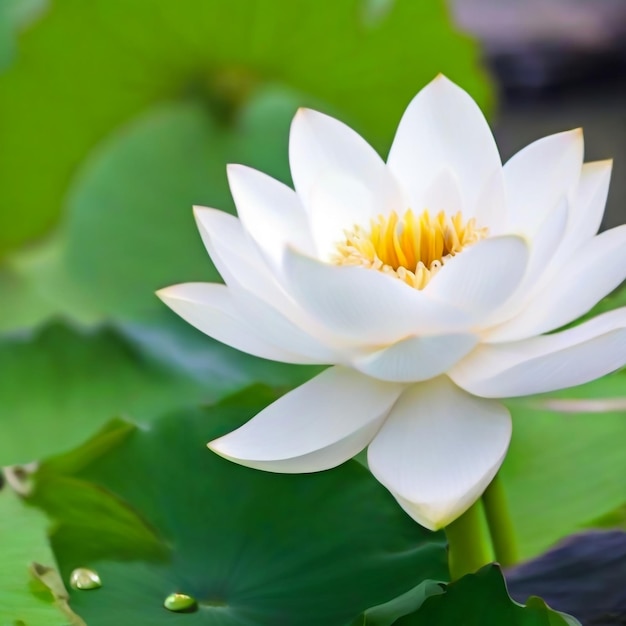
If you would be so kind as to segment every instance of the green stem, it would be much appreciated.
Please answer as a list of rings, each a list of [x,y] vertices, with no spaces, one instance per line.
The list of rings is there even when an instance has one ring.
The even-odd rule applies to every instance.
[[[445,530],[449,546],[449,566],[452,580],[456,580],[469,573],[474,572],[492,560],[491,549],[486,536],[481,501],[479,500],[460,517],[449,525]]]
[[[519,558],[513,523],[508,506],[505,490],[499,475],[496,476],[483,494],[482,501],[496,559],[503,567],[513,565],[518,562]]]

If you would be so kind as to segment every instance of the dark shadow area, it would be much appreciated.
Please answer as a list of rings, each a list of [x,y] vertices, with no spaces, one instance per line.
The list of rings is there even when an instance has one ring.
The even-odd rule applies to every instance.
[[[582,126],[585,133],[585,161],[614,158],[614,169],[603,229],[626,223],[626,2],[622,0],[605,0],[598,2],[573,0],[452,0],[453,11],[460,27],[478,38],[483,47],[485,63],[498,85],[500,106],[495,119],[495,134],[505,160],[527,144],[546,135]]]
[[[611,626],[626,625],[626,533],[622,531],[593,531],[570,537],[539,558],[505,572],[510,594],[516,601],[524,603],[530,595],[539,595],[553,608],[573,615],[585,626]]]

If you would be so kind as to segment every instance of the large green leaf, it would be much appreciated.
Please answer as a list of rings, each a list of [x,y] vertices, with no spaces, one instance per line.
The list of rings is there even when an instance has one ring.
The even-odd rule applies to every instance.
[[[615,510],[626,502],[626,482],[615,477],[626,476],[626,457],[623,443],[626,439],[626,371],[622,371],[579,387],[513,402],[510,406],[514,420],[513,437],[509,452],[502,469],[502,476],[507,490],[522,557],[528,558],[539,554],[555,542]]]
[[[418,611],[397,621],[395,626],[556,626],[581,626],[574,618],[550,610],[538,597],[529,598],[525,607],[518,604],[509,597],[501,571],[496,565],[488,565],[474,574],[468,575],[453,583],[449,584],[443,594],[434,594],[427,598]]]
[[[226,162],[236,160],[249,162],[256,157],[268,170],[285,160],[286,146],[273,140],[269,132],[279,124],[285,132],[298,105],[286,95],[274,92],[256,100],[241,118],[237,128],[227,132],[216,124],[206,109],[198,104],[179,103],[155,109],[125,129],[92,154],[88,164],[77,178],[69,197],[69,212],[66,231],[67,265],[70,274],[100,310],[110,314],[135,316],[163,306],[153,294],[156,289],[178,282],[208,280],[219,280],[198,235],[191,209],[194,204],[215,206],[235,211],[226,184]],[[254,155],[254,147],[263,154]]]
[[[30,330],[54,317],[68,317],[75,321],[85,324],[93,324],[103,320],[104,315],[98,309],[97,304],[71,276],[64,266],[64,243],[58,235],[36,246],[13,253],[0,264],[0,334],[6,334]]]
[[[55,561],[46,536],[47,519],[41,512],[23,504],[7,485],[2,489],[3,476],[0,472],[0,570],[0,625],[5,626],[67,626],[71,623],[77,625],[83,623],[69,611],[67,603],[67,594],[54,568]]]
[[[306,367],[267,362],[245,355],[213,341],[173,317],[166,327],[159,323],[125,327],[106,326],[87,330],[56,323],[33,332],[5,338],[0,341],[0,465],[23,463],[74,447],[116,415],[131,415],[141,423],[170,410],[215,400],[255,382],[287,387],[299,384],[318,370]]]
[[[125,502],[160,535],[171,556],[164,562],[119,558],[119,545],[104,559],[103,550],[112,535],[108,517],[92,513],[92,499],[66,501],[62,491],[53,507],[51,493],[46,507],[60,522],[52,542],[65,579],[76,566],[93,568],[102,577],[103,587],[96,592],[71,592],[71,605],[92,626],[115,624],[151,625],[171,624],[343,626],[370,605],[383,603],[403,593],[425,578],[445,579],[447,568],[444,536],[421,528],[405,515],[390,496],[363,467],[352,461],[331,471],[305,475],[279,475],[248,469],[222,459],[205,448],[205,442],[240,425],[274,397],[261,389],[250,389],[211,408],[181,412],[154,422],[149,430],[137,429],[108,451],[91,442],[91,463],[89,450],[44,463],[39,472],[43,480],[33,500],[42,505],[46,482],[56,474],[94,485],[107,496]],[[176,616],[162,607],[166,597],[176,591],[194,596],[200,604],[198,612]],[[94,542],[74,540],[67,528],[79,529],[74,511],[83,506],[81,539],[91,532]],[[136,543],[129,538],[129,553]]]
[[[95,144],[156,103],[189,98],[201,101],[227,124],[236,109],[262,86],[276,83],[309,95],[300,104],[321,100],[381,146],[387,146],[402,110],[416,90],[440,71],[459,81],[484,104],[489,93],[483,76],[477,69],[477,49],[451,26],[443,0],[428,2],[398,1],[373,21],[360,0],[312,3],[305,0],[180,0],[174,3],[169,0],[52,0],[46,14],[21,36],[18,59],[0,78],[0,135],[2,142],[0,158],[0,253],[46,231],[59,217],[68,182]]]

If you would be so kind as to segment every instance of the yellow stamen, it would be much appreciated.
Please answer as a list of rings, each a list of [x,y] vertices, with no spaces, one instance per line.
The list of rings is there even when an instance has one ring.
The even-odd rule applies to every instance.
[[[397,278],[417,289],[423,289],[448,259],[459,253],[466,247],[486,237],[488,232],[488,228],[477,228],[474,217],[465,223],[460,212],[450,218],[442,211],[432,218],[427,210],[417,217],[409,210],[400,218],[395,211],[386,216],[381,215],[370,221],[369,229],[356,224],[352,229],[344,231],[345,240],[337,244],[336,251],[331,260],[338,265],[350,265],[361,266],[377,270]]]

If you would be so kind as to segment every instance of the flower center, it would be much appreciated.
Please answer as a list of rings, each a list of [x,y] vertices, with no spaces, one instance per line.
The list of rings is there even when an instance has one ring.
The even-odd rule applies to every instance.
[[[466,247],[473,244],[487,236],[488,228],[477,228],[474,217],[465,222],[460,212],[450,218],[442,211],[432,218],[427,209],[416,217],[412,210],[407,210],[400,218],[395,211],[386,216],[381,215],[370,221],[369,228],[358,225],[344,231],[345,240],[336,244],[336,251],[331,260],[334,264],[360,266],[377,270],[395,277],[417,289],[423,289],[448,259],[459,253]]]

